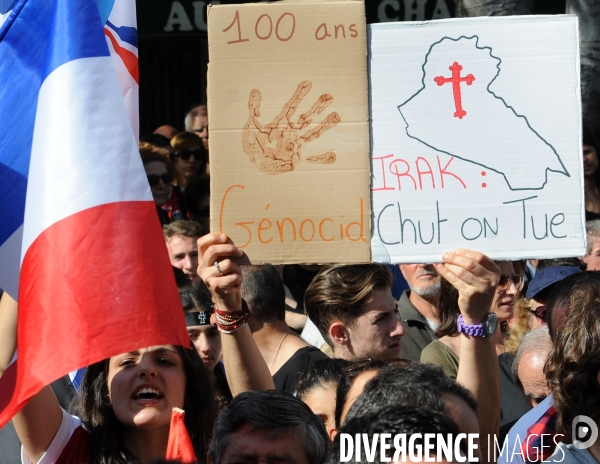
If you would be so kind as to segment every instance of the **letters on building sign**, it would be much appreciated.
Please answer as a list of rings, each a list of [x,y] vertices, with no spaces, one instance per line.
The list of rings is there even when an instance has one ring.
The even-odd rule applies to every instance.
[[[451,18],[454,5],[453,0],[380,0],[367,2],[367,18],[374,22],[409,21],[419,21],[435,19]],[[170,7],[164,21],[163,32],[168,33],[184,33],[207,32],[206,8],[208,4],[227,4],[227,1],[206,1],[174,0],[170,2]]]

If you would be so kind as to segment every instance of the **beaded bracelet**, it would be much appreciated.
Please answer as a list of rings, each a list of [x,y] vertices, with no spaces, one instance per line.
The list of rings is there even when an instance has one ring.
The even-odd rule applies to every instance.
[[[248,306],[244,299],[242,302],[242,309],[238,311],[225,311],[219,310],[215,305],[214,309],[217,326],[220,332],[227,334],[234,333],[246,324],[250,315]]]
[[[248,321],[246,316],[241,316],[237,318],[230,320],[225,320],[221,318],[218,316],[216,316],[216,321],[218,326],[227,329],[231,326],[244,322]]]
[[[222,333],[229,334],[234,332],[238,330],[242,327],[247,323],[247,316],[243,316],[243,317],[233,322],[229,323],[222,323],[217,318],[217,326]]]

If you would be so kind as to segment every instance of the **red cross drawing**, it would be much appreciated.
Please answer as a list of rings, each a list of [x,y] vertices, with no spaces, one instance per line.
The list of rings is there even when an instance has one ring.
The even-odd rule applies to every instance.
[[[454,62],[452,66],[448,68],[452,71],[452,77],[447,78],[442,76],[435,77],[434,80],[440,87],[446,83],[453,83],[453,92],[456,112],[454,113],[454,117],[461,119],[467,114],[462,107],[461,90],[460,83],[465,81],[467,85],[471,85],[475,78],[472,74],[469,74],[465,77],[461,77],[460,74],[461,70],[463,69],[461,65],[456,62]]]

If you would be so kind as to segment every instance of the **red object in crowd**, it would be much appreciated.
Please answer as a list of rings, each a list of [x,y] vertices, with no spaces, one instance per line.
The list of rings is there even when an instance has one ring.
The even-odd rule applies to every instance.
[[[166,458],[168,460],[178,460],[186,464],[192,464],[197,462],[192,443],[184,422],[184,418],[185,412],[178,408],[173,408],[168,439]]]

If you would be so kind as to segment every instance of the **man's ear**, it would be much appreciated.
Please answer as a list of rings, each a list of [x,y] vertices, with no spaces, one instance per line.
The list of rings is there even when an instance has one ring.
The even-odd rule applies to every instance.
[[[335,441],[335,437],[337,436],[338,432],[337,428],[336,427],[332,427],[327,431],[329,436],[329,438],[332,443]]]
[[[329,331],[329,335],[334,344],[340,345],[344,345],[348,344],[349,340],[349,335],[348,331],[346,327],[343,323],[339,321],[334,321],[330,326]]]

